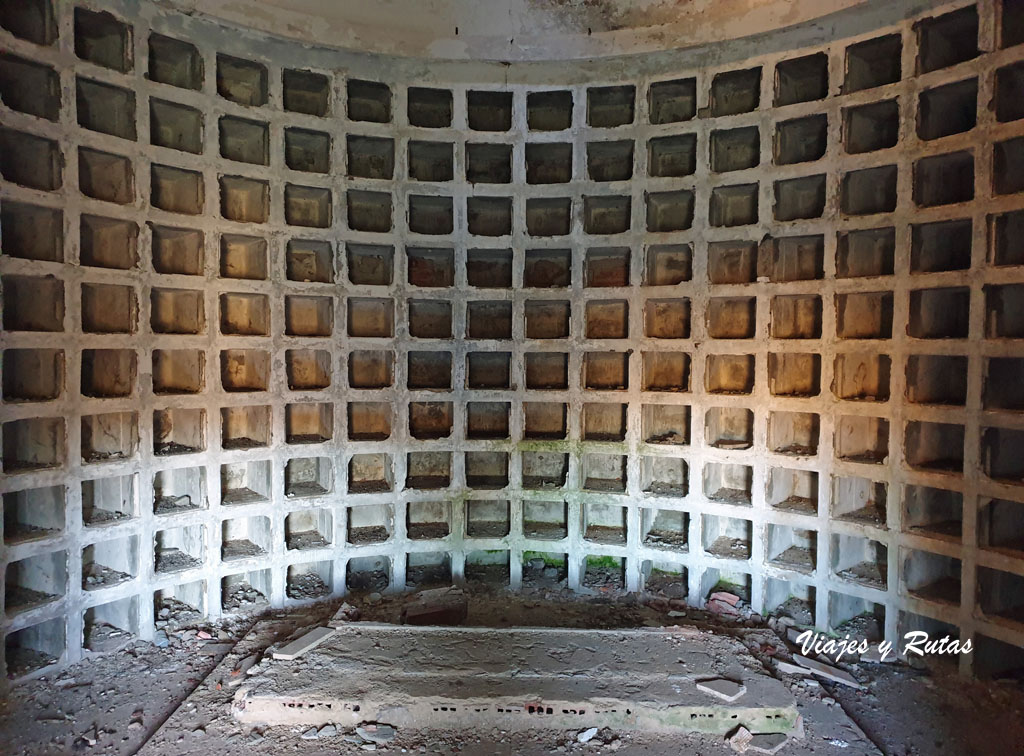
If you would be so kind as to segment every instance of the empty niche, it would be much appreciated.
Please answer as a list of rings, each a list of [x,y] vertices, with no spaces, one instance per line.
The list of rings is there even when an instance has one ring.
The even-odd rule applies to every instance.
[[[848,172],[842,176],[840,187],[840,208],[845,215],[863,215],[895,211],[897,200],[897,166],[891,165]]]
[[[362,545],[387,541],[391,536],[394,519],[393,506],[380,504],[351,507],[347,508],[347,542],[356,545]]]
[[[775,106],[782,106],[824,99],[828,93],[828,58],[827,53],[821,52],[777,63],[775,70]]]
[[[348,463],[348,492],[353,494],[360,493],[381,493],[391,491],[394,486],[394,473],[391,455],[378,453],[353,454]]]
[[[329,441],[333,436],[334,416],[332,403],[296,403],[285,405],[285,435],[287,444],[315,444]]]
[[[709,207],[709,223],[716,227],[732,227],[756,223],[758,219],[758,184],[747,184],[722,187],[716,187],[712,190]]]
[[[447,339],[452,337],[452,302],[441,300],[425,300],[409,299],[408,304],[408,327],[410,336],[416,338],[438,338]]]
[[[290,295],[285,297],[285,333],[290,336],[309,337],[325,337],[330,336],[333,330],[333,301],[331,297],[317,297]]]
[[[812,471],[787,469],[771,467],[766,495],[769,506],[777,510],[812,516],[817,515],[818,501],[819,473]]]
[[[644,456],[641,460],[641,488],[646,493],[658,496],[683,497],[688,494],[688,464],[681,458],[666,456]]]
[[[784,282],[819,279],[823,277],[824,236],[817,236],[786,237],[771,240],[761,261],[770,281],[775,282]]]
[[[5,659],[8,676],[12,679],[22,678],[59,662],[65,653],[66,637],[66,620],[60,617],[33,624],[7,634],[5,640]]]
[[[285,163],[289,169],[305,172],[326,173],[330,170],[331,137],[326,133],[297,128],[286,128],[284,133],[285,137]]]
[[[270,352],[258,350],[230,349],[221,351],[220,367],[221,381],[224,390],[229,393],[236,392],[267,391],[271,366]]]
[[[977,79],[971,79],[923,91],[919,96],[917,120],[917,134],[923,140],[931,140],[968,131],[976,126],[978,85]]]
[[[79,179],[79,188],[85,196],[102,201],[125,205],[135,202],[135,185],[132,161],[128,157],[80,147],[78,157]]]
[[[452,453],[448,451],[424,451],[420,452],[409,452],[407,456],[405,488],[410,489],[429,490],[447,488],[451,483]]]
[[[689,512],[666,509],[641,509],[642,544],[646,547],[684,552],[688,551],[688,535],[690,520]]]
[[[512,197],[467,197],[467,226],[470,234],[486,236],[504,236],[512,233]]]
[[[771,337],[777,339],[816,339],[821,337],[822,321],[822,299],[816,295],[786,295],[773,297],[771,301]]]
[[[1012,339],[1024,337],[1024,299],[1021,294],[1024,290],[1024,286],[1011,284],[1000,286],[988,285],[984,287],[985,295],[985,337],[990,339],[997,338],[1008,338]]]
[[[1024,552],[1024,505],[1018,502],[996,499],[984,501],[978,520],[978,543],[983,548],[1017,557]],[[961,540],[962,494],[936,489],[922,489],[929,494],[924,510],[934,517],[922,529],[931,533],[945,534],[957,543]],[[956,525],[955,531],[950,525]],[[943,527],[944,519],[947,524]]]
[[[568,198],[526,198],[526,224],[527,234],[532,237],[563,236],[570,233],[572,200]]]
[[[504,132],[510,130],[512,123],[512,106],[513,96],[511,92],[486,91],[469,90],[467,94],[467,113],[468,125],[471,130],[481,131]]]
[[[887,586],[888,556],[888,549],[883,543],[864,537],[852,535],[833,534],[831,538],[831,566],[833,574],[839,578],[880,590],[885,590]]]
[[[202,88],[204,69],[202,56],[193,44],[151,32],[148,42],[148,78],[155,82],[197,91]]]
[[[409,402],[409,432],[412,437],[419,440],[435,440],[451,436],[454,420],[454,411],[452,402]]]
[[[892,99],[879,102],[843,109],[843,142],[846,152],[850,154],[859,154],[892,147],[896,145],[898,139],[900,117],[897,99]]]
[[[134,91],[78,77],[76,81],[76,108],[78,125],[87,129],[134,141],[136,137],[135,115],[136,109]]]
[[[587,144],[587,171],[591,180],[600,182],[609,181],[621,181],[631,179],[633,172],[633,141],[628,139],[623,141],[593,142]]]
[[[558,131],[568,129],[572,123],[573,101],[572,92],[565,90],[531,92],[527,93],[527,124],[530,131]]]
[[[444,235],[452,233],[454,226],[454,210],[452,197],[417,195],[410,195],[408,209],[408,224],[410,232],[427,235]],[[388,210],[390,211],[390,195],[381,195],[388,203]],[[378,229],[383,231],[390,230],[390,226]]]
[[[301,239],[292,239],[288,241],[286,252],[286,273],[288,280],[309,283],[334,283],[334,253],[330,242],[324,241]]]
[[[466,438],[471,440],[492,439],[505,439],[509,437],[510,402],[467,402],[466,406],[465,427]],[[451,429],[451,421],[449,416],[449,426],[444,436],[450,435]],[[419,438],[414,431],[413,437]]]
[[[82,522],[87,527],[97,527],[137,517],[139,513],[137,474],[120,476],[106,476],[100,479],[83,481],[81,486],[82,504]]]
[[[836,257],[836,278],[865,277],[887,275],[892,275],[894,270],[895,246],[895,229],[891,227],[842,232],[838,233]]]
[[[961,565],[960,560],[920,550],[905,550],[903,554],[903,562],[901,566],[902,583],[907,593],[918,599],[959,606],[961,597]]]
[[[220,465],[221,491],[221,504],[225,506],[240,506],[271,501],[272,464],[270,460],[224,464]]]
[[[154,208],[174,213],[193,215],[200,215],[203,211],[205,193],[202,173],[166,166],[153,164],[150,170],[151,181],[150,202]],[[181,232],[202,235],[201,231],[189,230]]]
[[[355,285],[372,285],[387,286],[391,284],[393,279],[394,257],[394,248],[389,246],[356,244],[348,243],[346,247],[347,268],[349,281]]]
[[[644,284],[648,286],[673,286],[690,280],[692,276],[693,253],[691,245],[650,245],[647,250],[644,273]]]
[[[206,559],[206,534],[204,525],[195,524],[155,531],[154,540],[154,572],[161,574],[176,573],[202,567]]]
[[[646,229],[651,232],[669,232],[689,229],[692,225],[694,213],[694,193],[689,190],[646,193]],[[750,217],[750,207],[738,212],[743,216],[743,223],[756,221],[756,187],[753,215],[755,221],[745,220]],[[628,212],[624,226],[619,231],[629,231]],[[712,206],[716,205],[713,191]],[[715,192],[726,191],[719,188]],[[712,210],[712,216],[716,215]]]
[[[0,176],[6,181],[22,186],[43,191],[54,191],[62,186],[62,156],[56,141],[0,127]]]
[[[2,497],[3,517],[3,543],[8,546],[50,538],[55,536],[65,529],[66,505],[66,490],[64,486],[52,486],[4,493]]]
[[[629,376],[629,352],[585,352],[583,360],[583,369],[584,387],[589,390],[628,390]],[[686,357],[680,353],[679,357]]]
[[[507,452],[470,451],[465,453],[464,459],[466,486],[470,488],[485,489],[498,489],[506,487],[509,482],[508,476],[509,456]]]
[[[230,278],[254,280],[265,280],[267,276],[267,242],[264,238],[227,234],[221,236],[221,251],[220,274],[222,278]]]
[[[766,533],[765,559],[768,563],[780,569],[809,574],[814,572],[817,560],[817,531],[779,524],[768,523]]]
[[[266,67],[254,62],[218,53],[216,60],[216,85],[218,94],[226,99],[241,105],[252,106],[262,106],[268,102],[268,76]]]
[[[997,69],[995,75],[995,105],[996,121],[1001,122],[1007,122],[1024,118],[1024,104],[1021,100],[1019,93],[1024,86],[1024,63],[1017,63]],[[964,107],[964,114],[966,117],[966,101]]]
[[[391,338],[394,334],[394,302],[386,299],[356,298],[349,297],[348,302],[348,335],[357,338]]]
[[[451,556],[444,552],[411,552],[406,555],[406,586],[410,588],[441,587],[449,587],[452,583],[452,577]],[[436,536],[426,535],[418,538],[429,539]],[[426,502],[426,504],[443,504],[440,502]],[[448,527],[446,522],[443,527]],[[415,505],[411,502],[410,507]]]
[[[80,59],[124,73],[132,69],[132,31],[131,26],[122,22],[109,12],[95,12],[79,7],[74,9],[74,43],[75,53]]]
[[[522,552],[522,582],[526,590],[542,590],[556,587],[565,586],[568,576],[568,555],[564,553],[554,553],[528,550]],[[545,540],[561,540],[555,538]]]
[[[245,406],[221,408],[221,436],[222,448],[226,450],[247,449],[269,446],[271,439],[271,408],[267,406]]]
[[[969,329],[969,314],[970,290],[965,288],[911,290],[910,295],[910,316],[907,331],[912,338],[967,338]]]
[[[983,472],[990,478],[1006,484],[1019,485],[1024,478],[1024,431],[1003,428],[991,427],[982,429],[981,446],[981,456]]]
[[[83,284],[81,294],[82,316],[81,324],[84,333],[134,333],[137,327],[138,305],[135,292],[131,287],[106,284]],[[179,332],[200,333],[204,325],[186,317],[185,322],[179,321],[183,328],[196,328],[196,330],[184,330]],[[169,325],[169,331],[160,331],[154,326],[154,332],[174,332]]]
[[[408,168],[409,178],[417,181],[434,182],[450,182],[454,176],[453,145],[449,143],[411,140],[408,145]],[[377,175],[367,176],[373,178],[390,178],[393,168],[390,161],[387,165],[386,176],[384,171],[372,171]],[[363,142],[387,143],[388,155],[392,154],[391,140],[382,140],[362,138]],[[354,146],[354,140],[350,137],[349,141],[350,157]],[[355,176],[355,170],[350,168]]]
[[[150,142],[154,145],[200,155],[203,151],[203,114],[199,110],[175,103],[150,98]]]
[[[644,310],[644,325],[645,337],[657,339],[685,339],[690,337],[690,299],[681,298],[679,299],[649,299],[645,301]]]
[[[702,515],[702,545],[705,552],[714,557],[722,559],[745,560],[750,558],[752,549],[753,525],[749,520],[712,515]]]
[[[0,26],[16,37],[40,45],[51,45],[56,41],[58,34],[57,22],[53,10],[51,0],[27,0],[16,4],[6,4],[0,11]],[[61,634],[61,649],[55,654],[59,657],[63,650],[63,634]]]
[[[467,316],[466,336],[470,339],[492,339],[501,340],[512,339],[512,302],[496,302],[474,301],[467,303]]]
[[[393,177],[395,164],[394,143],[393,139],[348,135],[346,143],[347,155],[347,174],[352,177],[389,180]],[[413,145],[418,143],[410,143],[410,155],[412,155]],[[414,170],[412,165],[410,171]]]
[[[442,501],[418,501],[408,503],[406,514],[406,532],[410,540],[423,540],[446,537],[451,531],[451,518],[450,503]]]
[[[328,115],[330,110],[330,80],[328,76],[304,70],[284,69],[282,76],[283,90],[283,106],[286,111],[297,112],[309,115],[322,117]]]
[[[221,215],[228,220],[246,223],[266,223],[269,217],[269,182],[237,176],[221,176],[220,181],[220,203]]]
[[[271,549],[271,525],[269,517],[254,516],[234,518],[222,521],[221,526],[221,559],[226,562],[246,559],[267,555]]]
[[[525,354],[525,374],[526,388],[532,390],[563,390],[568,388],[568,354],[559,352],[531,352]]]
[[[584,196],[584,230],[586,234],[603,235],[623,233],[630,229],[631,219],[630,196]],[[655,227],[648,230],[671,230],[667,228],[657,228],[659,221],[663,220],[665,224],[669,225],[680,220],[678,216],[678,202],[682,200],[681,195],[689,195],[691,202],[689,206],[692,214],[692,192],[664,192],[657,195],[649,195],[647,201],[650,215]]]
[[[917,65],[918,73],[925,73],[957,64],[977,57],[979,53],[978,44],[978,15],[976,6],[970,6],[944,15],[925,19],[916,25],[919,49]]]
[[[50,208],[5,200],[0,205],[0,223],[3,229],[3,254],[12,257],[48,262],[64,262],[64,227],[62,210],[55,208]]]
[[[583,571],[580,577],[580,584],[583,589],[605,593],[609,591],[621,591],[625,589],[626,583],[626,557],[599,555],[588,555],[584,558]]]
[[[808,456],[817,454],[820,425],[820,419],[817,414],[800,412],[770,412],[768,424],[768,448],[775,453],[797,456]]]
[[[324,561],[290,565],[287,569],[285,584],[285,592],[288,599],[299,601],[306,601],[330,595],[333,591],[334,575],[334,562]]]
[[[761,67],[716,74],[712,80],[710,98],[710,110],[713,117],[733,115],[756,110],[760,105]]]
[[[918,206],[927,207],[970,201],[974,198],[974,164],[972,152],[966,151],[922,158],[913,163],[913,200]],[[995,192],[1000,194],[999,179],[999,145],[995,146]]]
[[[379,402],[349,402],[347,406],[348,434],[349,440],[360,441],[379,441],[386,440],[391,434],[392,412],[390,404]]]
[[[964,464],[964,429],[963,425],[917,421],[913,421],[906,424],[904,452],[907,463],[912,468],[930,471],[962,473]]]
[[[989,409],[1016,411],[1024,411],[1024,358],[1000,358],[992,357],[986,359],[984,374],[983,407]]]
[[[692,119],[696,114],[696,81],[694,77],[672,80],[652,83],[648,91],[648,105],[651,124],[662,124],[686,121]]]
[[[673,405],[643,404],[641,415],[641,433],[643,441],[649,444],[672,445],[686,445],[690,443],[690,418],[691,410],[688,405]]]
[[[571,306],[568,301],[554,300],[527,300],[524,304],[525,334],[527,339],[561,339],[568,338],[570,332],[571,312]]]
[[[413,390],[434,390],[449,391],[452,387],[452,352],[409,351],[408,356],[408,389]]]
[[[206,411],[202,409],[193,409],[181,408],[154,410],[153,417],[154,455],[161,456],[192,453],[206,450]]]
[[[65,307],[63,282],[52,276],[36,277],[6,275],[2,277],[4,328],[9,331],[35,331],[58,332],[63,330]]]
[[[593,300],[587,302],[585,307],[586,339],[623,339],[628,337],[629,322],[628,311],[628,302],[624,300],[613,300],[601,301]]]
[[[568,506],[564,501],[526,500],[522,502],[523,514],[523,535],[528,539],[551,540],[560,540],[566,537],[568,533]]]
[[[289,497],[312,497],[324,495],[330,492],[333,487],[333,469],[330,459],[321,457],[294,458],[287,461],[284,474],[285,494]]]
[[[635,101],[635,88],[631,85],[619,86],[591,87],[587,89],[587,122],[589,126],[599,128],[607,128],[625,125],[632,123],[634,119]]]
[[[527,184],[556,184],[569,182],[572,177],[572,143],[527,143],[525,150]],[[466,145],[471,167],[477,149],[484,145]],[[510,167],[508,173],[499,174],[504,180],[496,183],[509,183]],[[508,160],[511,156],[503,151],[500,155],[502,160]],[[471,181],[475,180],[467,174],[467,178]]]
[[[716,339],[743,339],[752,338],[755,334],[756,322],[756,297],[713,297],[708,300],[706,311],[706,326],[708,337]]]
[[[374,389],[385,388],[393,384],[394,376],[394,353],[385,351],[354,350],[349,353],[348,362],[348,376],[349,386],[354,389]]]
[[[540,451],[522,451],[522,485],[524,489],[551,489],[560,488],[565,485],[569,466],[569,455],[565,453]]]
[[[844,353],[836,356],[832,389],[835,396],[844,400],[885,402],[889,400],[890,392],[891,357],[872,353]]]
[[[409,247],[406,249],[407,281],[412,286],[430,288],[446,288],[454,285],[455,273],[454,250],[449,248],[432,248]]]
[[[325,509],[315,508],[292,511],[285,519],[285,534],[286,546],[288,550],[307,550],[328,547],[333,541],[333,520],[332,511]]]
[[[906,395],[909,402],[917,404],[952,405],[962,405],[966,404],[967,388],[967,358],[962,356],[910,355],[907,360],[906,377]]]
[[[229,335],[252,336],[265,336],[270,334],[270,309],[268,296],[260,294],[224,293],[220,295],[220,329],[222,334]]]
[[[415,87],[409,87],[407,93],[407,117],[409,125],[424,128],[447,128],[452,124],[453,100],[451,91],[442,89]]]
[[[353,230],[380,233],[386,233],[392,229],[392,208],[391,195],[387,193],[349,190],[347,194],[347,218],[349,227]],[[413,227],[411,208],[410,213],[410,230],[419,231]],[[411,197],[410,202],[416,199]]]
[[[691,175],[696,172],[697,134],[684,134],[652,138],[648,140],[648,175],[654,177],[683,177]]]
[[[885,528],[887,519],[887,487],[885,483],[859,477],[834,477],[832,484],[832,517],[839,520],[864,524]]]
[[[705,424],[704,435],[707,445],[715,448],[735,450],[749,449],[753,444],[754,426],[754,417],[752,411],[742,407],[709,407],[705,413]]]
[[[479,288],[512,288],[512,263],[513,257],[511,249],[468,249],[467,253],[466,266],[466,278],[469,286]]]
[[[776,126],[773,149],[774,160],[777,165],[788,165],[818,160],[824,155],[827,147],[827,137],[828,121],[826,115],[821,114],[779,122]]]
[[[841,416],[836,425],[834,444],[836,456],[846,461],[874,464],[884,464],[889,454],[889,421],[883,418],[867,416]]]
[[[776,181],[774,183],[774,210],[775,220],[788,221],[817,218],[823,214],[825,205],[825,175],[819,175]]]
[[[204,351],[185,349],[180,350],[154,349],[152,353],[152,378],[154,394],[164,395],[183,394],[194,394],[202,392],[204,388],[206,355]]]
[[[566,404],[554,402],[523,402],[523,434],[525,439],[532,440],[562,440],[566,438],[568,412]]]
[[[995,215],[988,216],[989,234],[989,259],[994,266],[1007,266],[1024,264],[1024,244],[1020,241],[1024,236],[1024,211],[1014,211]]]
[[[625,493],[627,484],[627,458],[623,455],[594,453],[583,454],[582,467],[583,489],[591,491],[614,493]]]
[[[706,463],[704,467],[703,487],[705,496],[710,500],[723,503],[749,506],[751,502],[753,477],[753,470],[751,466],[723,463]]]
[[[625,441],[627,418],[627,405],[620,403],[584,403],[582,411],[582,429],[583,439],[587,441]]]
[[[586,540],[598,543],[613,544],[625,544],[627,539],[627,508],[616,504],[605,504],[587,501],[583,503],[583,533]]]
[[[469,582],[473,582],[504,586],[509,585],[510,567],[510,552],[501,550],[489,550],[485,551],[471,551],[465,554],[465,579]]]
[[[993,150],[993,187],[996,194],[1004,194],[1024,192],[1024,136],[996,143]],[[973,185],[963,189],[955,201],[961,201],[973,198]],[[965,164],[963,178],[968,181],[966,161],[970,160],[970,153],[961,153],[964,157]]]
[[[843,93],[849,93],[897,82],[901,77],[902,40],[899,34],[890,34],[846,47],[846,66]]]
[[[751,283],[756,280],[758,260],[757,242],[735,241],[736,242],[709,242],[708,247],[708,281],[712,284],[740,284]]]
[[[469,352],[467,356],[466,379],[467,388],[497,390],[511,388],[511,354],[507,352]],[[529,358],[527,358],[527,387],[530,388],[530,375]]]
[[[710,153],[711,171],[718,173],[728,172],[756,167],[759,163],[760,157],[760,143],[759,130],[757,126],[753,126],[724,130],[715,130],[710,133]]]
[[[537,249],[527,250],[524,258],[523,285],[528,288],[564,288],[571,285],[572,253],[569,249]]]
[[[25,612],[57,600],[68,592],[68,554],[65,550],[39,554],[7,563],[5,571],[5,609],[8,617]]]
[[[511,182],[512,171],[511,166],[512,146],[507,144],[479,143],[466,143],[466,180],[471,184],[479,183],[488,184],[506,184]],[[527,145],[527,168],[528,183],[557,183],[557,174],[552,174],[556,181],[537,180],[546,177],[545,165],[540,165],[543,161],[543,156],[530,151],[531,145]],[[451,145],[445,145],[448,161],[447,178],[438,180],[451,180]],[[534,159],[531,167],[531,155]]]
[[[889,339],[892,335],[893,307],[893,292],[863,292],[836,295],[837,336],[841,339]]]
[[[3,399],[7,402],[49,401],[58,397],[63,392],[65,377],[65,358],[63,350],[51,349],[5,349],[3,353]],[[120,383],[114,380],[109,381],[115,389],[122,388],[120,395],[130,394],[134,376],[134,351],[125,351],[131,358],[129,375],[123,376]],[[83,350],[83,375],[87,374],[86,362],[91,360],[95,352],[105,350]],[[117,362],[111,359],[111,368],[118,367]],[[127,391],[122,389],[126,382]]]

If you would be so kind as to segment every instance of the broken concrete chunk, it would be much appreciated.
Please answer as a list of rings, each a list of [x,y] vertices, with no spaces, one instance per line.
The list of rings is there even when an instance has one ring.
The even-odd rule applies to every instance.
[[[592,727],[588,729],[581,732],[577,735],[577,741],[581,743],[586,743],[593,739],[597,735],[598,731],[598,727]]]
[[[731,748],[738,753],[744,753],[753,737],[748,729],[741,725],[730,735],[727,738]]]
[[[721,601],[732,606],[738,605],[740,598],[734,594],[721,591],[712,593],[708,598],[708,601]]]
[[[736,700],[746,692],[746,686],[724,678],[718,678],[716,679],[698,681],[697,684],[698,689],[715,696],[727,702],[731,702]]]
[[[273,653],[273,658],[277,660],[294,660],[324,642],[337,631],[333,628],[319,627],[295,640]]]
[[[781,673],[805,676],[810,674],[810,670],[800,666],[792,664],[783,660],[776,660],[776,667]]]
[[[788,739],[787,735],[780,733],[773,733],[769,734],[758,734],[753,736],[748,744],[748,750],[760,753],[771,754],[775,754],[784,746]]]
[[[396,732],[395,728],[385,724],[371,723],[366,723],[356,728],[356,733],[365,740],[375,743],[386,743],[394,739]]]
[[[468,614],[468,600],[463,591],[456,588],[441,588],[421,592],[402,608],[402,622],[411,625],[458,625],[465,621]]]
[[[358,621],[360,614],[359,609],[345,602],[341,606],[334,615],[329,623],[330,627],[345,623]]]
[[[864,686],[859,683],[848,673],[843,670],[808,658],[800,655],[794,655],[794,660],[800,665],[821,676],[849,686],[858,689],[864,689]]]

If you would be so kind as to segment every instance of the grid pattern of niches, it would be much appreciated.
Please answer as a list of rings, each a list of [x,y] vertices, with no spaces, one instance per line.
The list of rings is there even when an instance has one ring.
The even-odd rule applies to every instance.
[[[709,68],[565,85],[406,84],[296,48],[270,60],[240,50],[230,38],[206,47],[88,5],[31,0],[0,12],[3,379],[4,627],[7,671],[17,677],[78,656],[107,625],[148,638],[168,617],[209,616],[363,590],[393,590],[455,579],[656,591],[700,605],[718,587],[740,594],[761,612],[788,611],[801,622],[838,631],[873,624],[890,639],[907,630],[949,628],[975,641],[979,671],[994,672],[1023,656],[1024,423],[1024,308],[1024,14],[1018,1],[959,5],[854,38]]]

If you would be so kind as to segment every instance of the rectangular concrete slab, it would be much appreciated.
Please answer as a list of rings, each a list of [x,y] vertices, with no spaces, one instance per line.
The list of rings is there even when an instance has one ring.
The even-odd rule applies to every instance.
[[[273,652],[273,659],[278,660],[294,660],[311,650],[328,639],[337,631],[333,628],[319,627],[288,644],[279,650]]]

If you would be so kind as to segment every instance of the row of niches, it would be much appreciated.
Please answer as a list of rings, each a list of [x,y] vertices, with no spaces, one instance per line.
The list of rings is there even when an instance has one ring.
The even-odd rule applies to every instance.
[[[469,196],[458,214],[470,236],[507,237],[522,224],[527,236],[554,237],[570,235],[578,212],[583,232],[589,235],[619,235],[633,230],[632,196],[611,194],[573,197],[527,197],[523,217],[515,221],[513,196]],[[61,154],[56,141],[7,128],[0,130],[0,175],[7,182],[42,191],[58,191],[63,184]],[[975,159],[971,150],[922,157],[913,163],[913,202],[921,208],[968,202],[975,196]],[[77,156],[79,189],[88,198],[130,206],[138,202],[134,162],[126,156],[79,146]],[[839,207],[844,216],[862,216],[893,212],[898,205],[896,164],[847,171],[840,176]],[[148,201],[154,208],[176,214],[202,215],[208,200],[202,172],[154,163],[150,166]],[[221,175],[218,180],[220,217],[237,223],[264,224],[271,222],[271,190],[270,181],[238,175]],[[771,214],[776,222],[822,218],[826,207],[826,174],[818,174],[774,181]],[[327,229],[336,223],[332,188],[286,183],[273,209],[290,226]],[[712,187],[705,213],[709,226],[725,228],[755,224],[762,220],[758,182]],[[644,229],[655,234],[692,229],[697,211],[695,189],[644,192]],[[349,230],[371,233],[391,233],[395,228],[393,194],[369,189],[349,189],[344,193],[345,219]],[[456,233],[456,210],[453,196],[409,193],[404,217],[410,233],[440,236]],[[1024,137],[1014,137],[993,144],[992,189],[996,195],[1024,192]]]
[[[401,279],[410,287],[503,289],[520,288],[614,288],[635,285],[634,256],[641,256],[640,284],[647,286],[675,286],[692,280],[694,250],[692,244],[651,244],[636,252],[625,246],[591,247],[575,253],[572,248],[526,249],[517,260],[512,248],[469,248],[459,270],[454,248],[406,246],[402,254],[391,245],[333,242],[293,237],[283,246],[284,272],[280,271],[280,254],[265,237],[221,232],[215,269],[220,278],[247,280],[286,280],[298,283],[333,284],[345,280],[353,286],[393,286]],[[149,247],[153,271],[160,274],[201,276],[207,272],[207,238],[203,231],[149,223],[142,229],[135,221],[84,214],[79,217],[79,265],[124,271],[147,267],[138,250]],[[706,243],[707,283],[714,285],[785,283],[825,278],[825,235],[767,237],[761,241],[715,241]],[[4,230],[4,256],[58,263],[65,261],[64,214],[60,209],[7,200],[0,203],[0,221]],[[974,223],[969,217],[911,225],[910,273],[919,274],[966,270],[974,265]],[[892,226],[838,232],[834,262],[836,278],[872,277],[895,274],[896,229]],[[984,262],[995,267],[1024,265],[1024,209],[987,216],[988,253]],[[582,272],[575,266],[582,255]]]
[[[762,66],[715,73],[708,84],[707,109],[699,109],[697,77],[654,82],[646,89],[646,108],[650,124],[662,124],[686,121],[698,117],[722,117],[754,111],[762,107]],[[392,88],[379,82],[347,78],[344,84],[344,108],[333,102],[335,86],[330,75],[286,67],[281,73],[281,107],[287,111],[322,117],[344,114],[351,121],[390,123],[395,120]],[[971,6],[916,23],[917,49],[916,73],[923,74],[969,61],[979,56],[977,8]],[[133,27],[112,14],[74,8],[74,51],[80,59],[124,74],[133,70]],[[899,34],[889,34],[847,46],[841,92],[850,93],[898,82],[902,77],[903,40]],[[207,62],[194,44],[152,32],[148,40],[148,80],[196,91],[203,89]],[[771,105],[776,107],[825,99],[829,96],[828,54],[821,52],[779,62],[775,65]],[[234,103],[248,107],[278,106],[276,82],[272,96],[269,69],[261,63],[218,53],[215,66],[216,94]],[[634,124],[637,114],[637,86],[629,85],[587,87],[585,101],[585,123],[592,128],[612,128]],[[31,0],[6,10],[0,18],[0,26],[17,37],[45,46],[57,42],[57,23],[50,0]],[[473,131],[506,132],[514,128],[514,98],[510,91],[469,90],[466,94],[466,126]],[[573,127],[574,93],[569,90],[527,92],[525,120],[528,130],[559,131]],[[406,123],[420,128],[447,128],[455,126],[452,90],[411,86],[407,92]],[[1002,16],[1002,43],[1005,48],[1019,43],[1021,21],[1011,2]],[[45,84],[48,68],[34,73]],[[34,100],[40,96],[28,91],[21,96]]]

